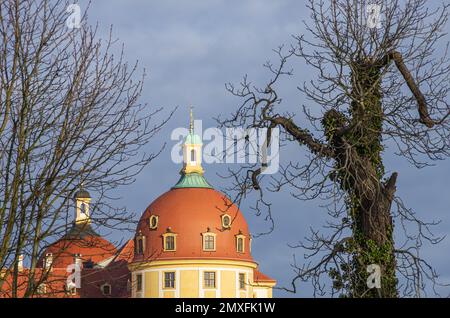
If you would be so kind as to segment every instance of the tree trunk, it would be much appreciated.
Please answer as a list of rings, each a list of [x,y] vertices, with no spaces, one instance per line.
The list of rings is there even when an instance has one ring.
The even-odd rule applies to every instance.
[[[394,255],[393,224],[391,214],[391,205],[395,190],[397,174],[393,174],[386,183],[383,183],[384,169],[381,158],[381,137],[383,114],[381,103],[381,79],[378,65],[363,62],[354,66],[352,74],[352,100],[350,110],[351,119],[347,120],[336,111],[330,110],[325,114],[323,123],[327,137],[335,149],[336,171],[335,178],[347,195],[347,204],[348,214],[352,223],[352,239],[347,247],[349,251],[353,256],[353,264],[349,267],[347,275],[349,279],[349,292],[351,297],[397,297],[397,281],[395,273],[396,264]],[[366,268],[372,264],[380,265],[381,273],[381,290],[369,289],[367,282],[369,275]]]

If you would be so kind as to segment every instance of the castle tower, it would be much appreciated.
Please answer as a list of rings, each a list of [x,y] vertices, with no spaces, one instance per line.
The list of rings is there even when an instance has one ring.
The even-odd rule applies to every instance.
[[[251,254],[251,237],[246,220],[240,210],[222,193],[216,190],[206,181],[201,163],[202,142],[200,137],[194,133],[192,111],[191,111],[189,133],[183,145],[184,162],[179,181],[168,191],[152,202],[144,212],[137,226],[135,237],[135,249],[133,261],[129,264],[132,280],[132,297],[143,298],[168,298],[188,297],[192,298],[223,297],[239,298],[272,297],[272,289],[276,281],[261,273]]]
[[[76,192],[74,196],[75,206],[75,215],[74,222],[77,224],[90,224],[91,221],[90,216],[90,207],[91,197],[88,191],[84,190],[82,185],[80,189],[80,190]]]

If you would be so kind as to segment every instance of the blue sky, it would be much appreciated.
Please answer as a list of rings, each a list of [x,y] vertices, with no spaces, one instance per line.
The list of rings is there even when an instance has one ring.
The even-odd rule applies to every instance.
[[[303,1],[293,0],[202,0],[188,1],[116,0],[100,1],[93,2],[89,11],[89,23],[99,22],[100,28],[99,37],[105,36],[111,24],[114,36],[124,43],[126,59],[131,62],[138,60],[141,68],[145,68],[148,74],[145,84],[142,99],[150,108],[162,106],[169,110],[179,106],[175,116],[163,130],[144,150],[150,152],[167,142],[166,150],[140,174],[134,184],[118,191],[121,198],[117,203],[140,215],[153,200],[177,182],[180,166],[171,162],[170,151],[174,143],[170,139],[170,134],[174,128],[186,126],[188,122],[188,105],[194,105],[196,118],[203,119],[203,127],[213,127],[215,123],[212,118],[220,114],[228,114],[237,107],[239,101],[226,92],[224,86],[226,82],[238,82],[245,73],[255,84],[264,83],[269,76],[261,65],[268,59],[276,59],[271,50],[284,43],[289,44],[292,40],[291,35],[304,33],[302,20],[308,17]],[[253,253],[263,272],[277,279],[279,287],[289,286],[293,273],[290,267],[295,253],[298,262],[302,262],[303,254],[288,247],[306,236],[311,225],[319,229],[326,217],[319,201],[305,202],[295,200],[287,193],[278,193],[271,198],[274,211],[275,229],[271,234],[254,239]],[[406,161],[393,155],[393,151],[387,149],[385,160],[387,171],[397,171],[399,175],[397,194],[425,220],[443,220],[435,229],[435,233],[443,235],[450,232],[450,189],[449,185],[450,161],[438,162],[436,167],[419,170],[410,167]],[[296,89],[297,84],[308,79],[308,69],[299,61],[295,61],[295,79],[285,83],[281,92],[289,110],[300,112],[302,103],[307,103]],[[424,246],[421,254],[430,260],[440,274],[444,282],[450,282],[450,242],[447,238],[438,246]],[[269,224],[262,218],[256,216],[244,206],[243,211],[253,233],[268,230]],[[205,165],[207,179],[218,189],[226,185],[216,174],[223,169],[223,165]],[[312,293],[310,283],[299,283],[297,295],[275,290],[275,296],[294,297],[310,297]],[[303,157],[303,152],[296,148],[283,150],[281,160],[294,156]],[[441,289],[443,296],[449,295],[450,289]],[[84,9],[88,1],[80,0],[80,6]]]

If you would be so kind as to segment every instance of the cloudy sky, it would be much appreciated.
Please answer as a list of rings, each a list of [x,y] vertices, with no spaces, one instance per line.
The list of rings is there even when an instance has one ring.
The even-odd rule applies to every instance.
[[[120,190],[121,200],[116,203],[125,206],[139,215],[154,199],[174,185],[178,178],[180,166],[171,162],[170,151],[175,143],[169,139],[173,129],[186,126],[188,122],[188,105],[195,105],[195,117],[203,120],[203,128],[214,126],[213,116],[229,113],[236,108],[239,101],[226,92],[224,86],[226,82],[238,82],[245,73],[255,83],[263,83],[269,76],[261,64],[270,59],[277,60],[271,50],[281,44],[292,43],[292,34],[301,34],[305,31],[301,20],[308,18],[303,1],[295,0],[158,0],[95,0],[89,11],[89,23],[99,22],[100,28],[99,36],[105,36],[111,24],[115,35],[124,44],[126,58],[131,62],[138,60],[141,68],[145,68],[148,74],[145,84],[142,101],[148,103],[149,107],[163,107],[168,111],[179,105],[174,118],[157,137],[144,150],[149,152],[158,148],[166,141],[166,150],[147,168],[139,176],[134,185]],[[288,247],[308,234],[308,229],[312,226],[318,228],[322,225],[326,214],[320,206],[321,202],[303,202],[295,200],[287,193],[278,193],[272,197],[275,225],[273,233],[254,239],[253,253],[263,272],[277,279],[279,287],[288,287],[294,274],[291,268],[294,253],[298,262],[303,262],[303,253]],[[444,235],[450,231],[450,160],[438,162],[437,166],[418,171],[408,166],[406,161],[393,155],[389,148],[386,152],[386,166],[388,171],[399,171],[398,195],[425,220],[443,220],[435,229],[436,234]],[[296,61],[294,80],[285,83],[282,91],[288,110],[300,112],[300,106],[307,101],[295,88],[298,84],[308,79],[308,68],[300,61]],[[440,274],[443,282],[450,282],[450,244],[448,238],[438,246],[424,246],[421,254],[432,262]],[[265,231],[270,225],[243,206],[243,211],[253,233]],[[227,185],[215,174],[223,169],[223,165],[205,165],[207,179],[218,189]],[[311,297],[311,286],[307,283],[299,283],[297,295],[275,290],[275,296],[296,297]],[[287,150],[280,155],[282,161],[292,156],[302,157],[300,152]],[[449,288],[440,290],[445,297],[450,293]],[[87,6],[87,1],[80,0],[82,10]]]

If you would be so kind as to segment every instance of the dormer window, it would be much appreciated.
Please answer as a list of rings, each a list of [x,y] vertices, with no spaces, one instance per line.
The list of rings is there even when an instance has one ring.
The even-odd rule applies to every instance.
[[[77,294],[77,290],[76,285],[73,281],[70,281],[69,283],[65,285],[66,294],[69,295],[75,296]]]
[[[149,219],[149,226],[151,230],[156,230],[158,226],[158,223],[159,217],[155,215],[151,215]]]
[[[138,236],[137,235],[135,243],[136,245],[135,251],[136,249],[136,254],[141,255],[144,253],[145,245],[145,236],[143,236],[141,232],[140,232]]]
[[[244,253],[245,251],[245,237],[241,232],[237,235],[236,236],[236,249],[238,253]]]
[[[106,296],[110,296],[111,294],[111,285],[107,283],[104,284],[100,287],[101,289],[102,294]]]
[[[211,232],[210,233],[208,228],[208,232],[202,233],[203,243],[203,250],[206,251],[215,251],[216,249],[216,234]]]
[[[170,232],[166,232],[168,233],[163,234],[163,247],[164,251],[176,251],[176,238],[177,234]]]
[[[45,256],[44,260],[44,264],[43,265],[44,269],[48,270],[52,268],[51,267],[53,262],[53,254],[51,253],[47,253]]]
[[[75,266],[78,266],[78,268],[82,268],[83,265],[82,260],[82,255],[80,254],[75,254],[74,256],[74,260]]]
[[[36,290],[36,293],[40,295],[46,294],[47,292],[47,288],[46,284],[42,283],[40,284],[39,284]]]

